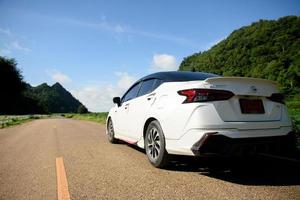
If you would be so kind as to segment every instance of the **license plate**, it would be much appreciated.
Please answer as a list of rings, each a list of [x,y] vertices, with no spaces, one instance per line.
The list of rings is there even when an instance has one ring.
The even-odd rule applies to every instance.
[[[265,113],[265,112],[262,100],[258,99],[239,99],[240,104],[241,112],[245,114],[261,114]]]

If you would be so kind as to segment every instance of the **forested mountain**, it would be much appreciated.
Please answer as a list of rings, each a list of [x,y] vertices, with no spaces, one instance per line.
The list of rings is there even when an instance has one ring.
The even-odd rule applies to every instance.
[[[192,71],[202,71],[214,73],[226,76],[236,76],[255,77],[268,79],[276,81],[280,83],[283,91],[289,94],[296,94],[300,92],[300,16],[288,16],[275,20],[261,20],[250,25],[246,26],[234,31],[225,39],[208,50],[203,52],[200,52],[185,58],[180,65],[179,70]]]
[[[20,70],[17,68],[17,64],[15,60],[6,58],[0,56],[0,89],[1,93],[0,104],[0,114],[32,114],[55,113],[73,113],[78,112],[83,113],[88,111],[85,106],[71,95],[61,84],[57,83],[49,87],[46,83],[44,83],[36,87],[33,87],[23,81],[23,77]]]
[[[24,95],[33,99],[35,99],[38,101],[38,105],[43,108],[43,110],[47,113],[66,113],[71,112],[75,113],[82,104],[69,93],[61,84],[57,82],[54,85],[50,86],[45,83],[42,84],[36,87],[32,87],[29,85],[26,86],[26,90],[24,91]]]

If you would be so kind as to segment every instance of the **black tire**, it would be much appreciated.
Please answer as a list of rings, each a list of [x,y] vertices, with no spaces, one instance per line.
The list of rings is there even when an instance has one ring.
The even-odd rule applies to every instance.
[[[165,148],[165,139],[162,128],[161,127],[158,121],[154,120],[156,121],[153,121],[148,125],[144,140],[146,154],[148,158],[148,159],[152,165],[158,168],[163,168],[167,166],[169,160],[169,156]]]
[[[113,144],[114,144],[118,143],[118,139],[115,138],[114,136],[115,136],[114,132],[113,123],[111,119],[109,119],[107,123],[107,137],[109,142]]]

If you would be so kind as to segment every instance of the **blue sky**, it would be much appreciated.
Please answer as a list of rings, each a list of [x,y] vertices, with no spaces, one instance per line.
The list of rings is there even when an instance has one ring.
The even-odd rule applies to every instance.
[[[181,1],[177,0],[159,0],[95,1],[89,1],[23,0],[0,0],[0,55],[16,59],[26,81],[33,85],[37,85],[46,82],[53,85],[57,80],[92,111],[107,111],[112,104],[110,99],[116,95],[121,95],[131,83],[140,77],[155,71],[176,70],[183,58],[196,52],[207,50],[213,45],[225,38],[234,30],[252,23],[260,19],[277,19],[283,16],[300,14],[300,0],[254,0],[248,1],[238,0],[234,1],[196,0]]]

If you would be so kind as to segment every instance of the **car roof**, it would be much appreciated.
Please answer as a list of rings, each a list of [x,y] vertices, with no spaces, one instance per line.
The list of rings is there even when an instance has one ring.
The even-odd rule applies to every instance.
[[[178,71],[167,71],[165,72],[159,72],[151,74],[140,79],[133,84],[125,93],[122,98],[127,94],[129,90],[142,81],[148,80],[151,79],[158,79],[162,80],[162,84],[164,82],[176,82],[189,81],[204,80],[208,78],[217,77],[219,77],[219,75],[214,74],[210,73],[200,72]]]
[[[212,74],[213,73],[197,72],[179,71],[170,71],[166,72],[160,72],[154,73],[142,78],[136,82],[138,82],[144,80],[155,78],[153,79],[160,79],[164,81],[165,82],[170,82],[189,81],[200,80],[204,80],[208,78],[214,77],[218,77],[220,75]]]

